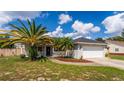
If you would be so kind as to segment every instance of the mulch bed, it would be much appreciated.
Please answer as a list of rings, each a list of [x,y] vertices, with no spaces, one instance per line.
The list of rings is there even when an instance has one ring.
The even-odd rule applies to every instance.
[[[124,53],[108,53],[111,55],[124,55]]]
[[[82,60],[80,59],[68,58],[59,57],[55,57],[55,59],[66,62],[70,62],[81,63],[92,63],[92,61],[90,61],[83,59]]]

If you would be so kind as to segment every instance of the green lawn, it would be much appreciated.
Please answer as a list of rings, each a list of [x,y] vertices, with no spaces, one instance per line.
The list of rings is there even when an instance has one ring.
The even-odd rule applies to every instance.
[[[25,59],[21,59],[18,57],[7,57],[5,58],[0,58],[0,80],[124,80],[124,71],[115,68],[109,67],[105,67],[87,66],[83,66],[65,65],[59,64],[51,62],[52,61],[43,62],[35,61],[37,62],[32,62]]]
[[[111,55],[110,57],[113,59],[124,60],[124,55]]]

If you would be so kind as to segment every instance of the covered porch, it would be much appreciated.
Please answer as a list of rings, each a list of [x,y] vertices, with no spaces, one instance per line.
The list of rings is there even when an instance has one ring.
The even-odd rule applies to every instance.
[[[43,46],[39,46],[38,49],[38,55],[41,56],[52,56],[54,51],[54,49],[52,45],[41,45]]]

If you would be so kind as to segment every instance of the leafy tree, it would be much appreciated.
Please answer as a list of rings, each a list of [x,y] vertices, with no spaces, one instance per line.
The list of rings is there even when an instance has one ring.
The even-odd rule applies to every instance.
[[[17,43],[21,43],[25,44],[26,48],[27,46],[29,56],[31,60],[36,60],[37,58],[38,53],[37,48],[40,45],[44,45],[50,43],[52,43],[52,39],[48,36],[46,34],[47,32],[45,27],[44,27],[40,24],[41,25],[36,25],[35,20],[29,21],[31,20],[27,19],[27,25],[25,25],[20,19],[16,20],[21,24],[21,26],[13,25],[15,24],[11,24],[9,25],[15,29],[13,30],[12,30],[4,34],[0,34],[0,36],[8,36],[12,38],[8,38],[5,40],[1,40],[1,42],[3,42],[2,48],[3,47],[9,45],[11,45]]]
[[[5,46],[6,47],[2,47],[3,43],[4,42],[0,42],[0,48],[14,48],[14,44]],[[3,40],[7,39],[8,38],[10,37],[8,36],[0,36],[0,41]]]
[[[123,41],[124,39],[122,36],[117,36],[109,38],[106,40],[112,40],[119,41]]]
[[[124,29],[121,33],[121,36],[116,36],[108,38],[107,40],[111,40],[120,41],[124,41]]]
[[[103,38],[96,38],[97,41],[102,41],[103,42],[104,41]]]

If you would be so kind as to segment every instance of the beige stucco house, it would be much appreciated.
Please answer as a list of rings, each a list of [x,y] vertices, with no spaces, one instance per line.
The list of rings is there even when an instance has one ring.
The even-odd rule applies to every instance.
[[[109,53],[114,54],[124,54],[124,42],[122,41],[116,41],[110,40],[106,40],[106,41],[108,48]]]

